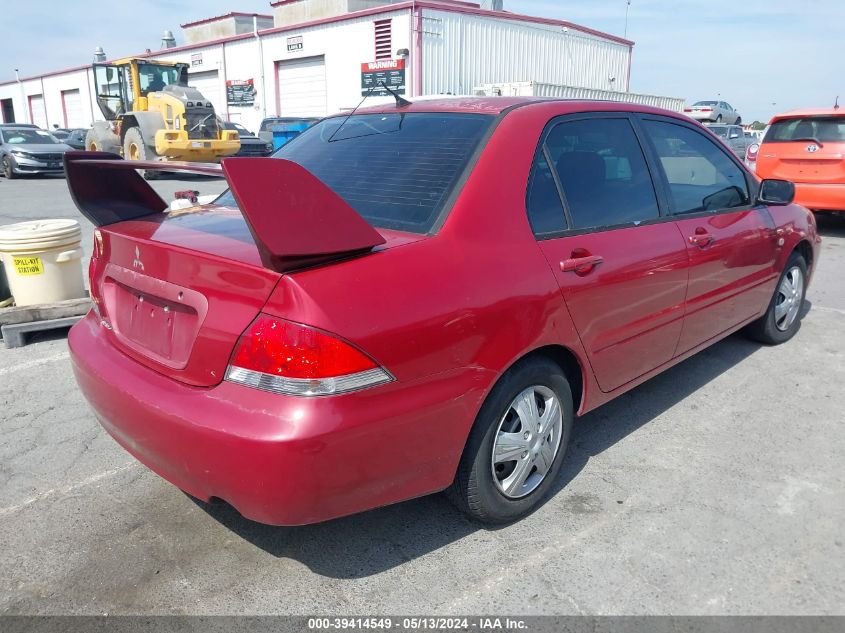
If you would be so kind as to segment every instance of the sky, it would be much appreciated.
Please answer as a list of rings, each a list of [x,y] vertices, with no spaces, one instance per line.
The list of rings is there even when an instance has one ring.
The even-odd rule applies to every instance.
[[[631,91],[686,98],[689,102],[708,99],[728,100],[740,113],[744,121],[767,120],[774,114],[799,107],[829,107],[840,94],[845,106],[845,0],[630,0],[627,37],[635,41],[631,82]],[[0,44],[0,81],[14,78],[14,68],[18,68],[22,77],[92,62],[94,48],[101,45],[110,59],[159,48],[163,30],[170,29],[181,44],[180,23],[235,11],[270,13],[269,0],[135,0],[111,3],[95,0],[25,2],[2,0],[4,31]],[[503,0],[506,11],[564,19],[617,35],[625,33],[626,0]]]

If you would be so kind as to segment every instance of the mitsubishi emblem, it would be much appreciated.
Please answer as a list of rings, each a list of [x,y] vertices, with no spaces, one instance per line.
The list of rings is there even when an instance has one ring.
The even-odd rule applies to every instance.
[[[138,269],[144,272],[144,265],[140,258],[140,250],[137,245],[135,248],[135,258],[132,263],[133,267]]]

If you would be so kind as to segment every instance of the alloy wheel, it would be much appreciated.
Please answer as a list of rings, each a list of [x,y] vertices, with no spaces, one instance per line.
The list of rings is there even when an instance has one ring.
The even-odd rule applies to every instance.
[[[563,423],[561,403],[554,391],[542,385],[535,385],[525,389],[513,399],[499,423],[492,449],[492,475],[497,488],[506,498],[515,499],[529,495],[541,484],[552,467],[560,447]]]
[[[774,318],[776,327],[781,331],[787,331],[794,322],[801,308],[803,297],[804,284],[803,271],[797,266],[793,266],[784,275],[779,285],[775,301]]]

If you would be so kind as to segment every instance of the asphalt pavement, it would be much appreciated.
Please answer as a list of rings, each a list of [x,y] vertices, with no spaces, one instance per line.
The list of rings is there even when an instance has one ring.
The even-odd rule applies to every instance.
[[[792,342],[767,348],[734,335],[579,420],[564,468],[550,499],[528,518],[501,529],[484,529],[464,518],[440,494],[318,525],[295,528],[267,527],[245,520],[228,506],[199,504],[137,463],[101,430],[73,382],[64,332],[39,335],[32,345],[0,352],[0,614],[514,614],[845,614],[845,389],[845,221],[822,221],[823,249],[802,327]],[[42,217],[77,217],[62,178],[0,182],[0,224]],[[194,188],[209,194],[224,189],[220,180],[164,180],[153,185],[168,198],[178,189]],[[85,248],[90,254],[90,226],[84,226]]]

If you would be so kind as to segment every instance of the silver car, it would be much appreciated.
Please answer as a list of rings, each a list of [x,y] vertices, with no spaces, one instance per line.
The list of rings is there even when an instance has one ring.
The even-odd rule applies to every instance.
[[[25,174],[45,174],[56,173],[60,174],[64,172],[63,157],[65,152],[72,150],[70,146],[60,142],[47,131],[31,127],[4,125],[0,129],[0,173],[10,179]]]
[[[738,112],[729,104],[723,101],[699,101],[684,109],[684,113],[688,116],[699,121],[709,121],[726,124],[741,125],[741,118]]]
[[[708,129],[721,139],[741,160],[745,160],[746,153],[748,146],[755,142],[751,135],[747,135],[741,126],[734,125],[726,125],[712,124],[707,125]]]

